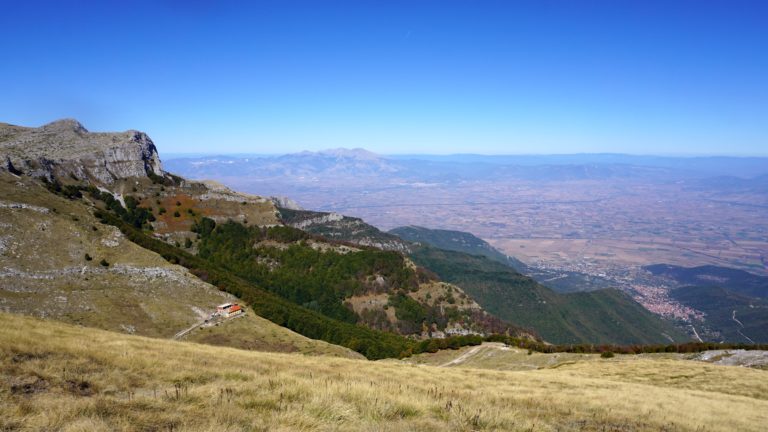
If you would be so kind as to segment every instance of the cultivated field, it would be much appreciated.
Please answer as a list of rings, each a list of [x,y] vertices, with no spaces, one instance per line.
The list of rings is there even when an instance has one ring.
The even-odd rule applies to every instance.
[[[768,377],[765,371],[662,358],[616,358],[561,363],[558,367],[526,371],[497,371],[484,369],[420,366],[392,360],[377,362],[289,354],[261,353],[118,334],[0,313],[0,430],[50,430],[73,431],[139,430],[178,431],[303,430],[439,431],[448,430],[719,430],[761,431],[768,422]]]

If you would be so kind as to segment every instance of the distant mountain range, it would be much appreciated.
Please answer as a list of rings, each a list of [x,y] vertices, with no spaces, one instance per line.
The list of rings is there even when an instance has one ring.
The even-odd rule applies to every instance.
[[[691,179],[724,176],[747,178],[768,174],[768,158],[706,157],[665,157],[600,154],[588,155],[512,156],[456,155],[445,156],[431,155],[411,155],[383,156],[359,149],[335,149],[316,152],[304,152],[268,157],[256,155],[220,156],[207,156],[171,159],[166,161],[167,166],[174,171],[191,178],[214,178],[236,176],[245,176],[254,180],[275,177],[288,177],[306,181],[317,180],[336,175],[366,177],[376,174],[386,174],[390,182],[396,183],[397,179],[413,181],[439,181],[496,178],[513,178],[539,180],[595,179],[618,177],[652,176],[661,179]]]

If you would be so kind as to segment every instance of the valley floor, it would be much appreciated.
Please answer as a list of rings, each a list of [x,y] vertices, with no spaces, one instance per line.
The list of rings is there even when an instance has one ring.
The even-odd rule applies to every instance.
[[[196,431],[287,430],[381,431],[506,430],[623,430],[760,431],[768,424],[768,376],[765,371],[667,358],[622,357],[560,364],[557,368],[523,371],[509,371],[417,365],[391,360],[376,362],[338,358],[256,352],[119,334],[8,314],[0,314],[0,430],[93,431],[121,430]]]

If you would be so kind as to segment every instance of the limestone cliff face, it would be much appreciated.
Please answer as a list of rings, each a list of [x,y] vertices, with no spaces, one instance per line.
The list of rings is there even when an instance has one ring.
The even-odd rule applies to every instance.
[[[74,177],[78,179],[86,179],[98,184],[109,185],[120,179],[164,174],[157,150],[153,142],[145,133],[133,130],[119,133],[91,133],[75,120],[60,120],[38,128],[28,128],[4,124],[0,124],[0,160],[3,168],[16,174],[22,173],[38,177],[55,178]]]
[[[298,211],[305,210],[297,202],[292,199],[288,197],[282,196],[273,196],[269,198],[277,207],[292,210],[300,210]]]

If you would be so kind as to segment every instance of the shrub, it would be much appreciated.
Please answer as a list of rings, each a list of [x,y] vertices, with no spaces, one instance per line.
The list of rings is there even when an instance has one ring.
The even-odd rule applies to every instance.
[[[611,351],[606,351],[601,353],[601,358],[612,358],[614,357],[614,353]]]
[[[91,261],[93,258],[87,253],[85,253],[84,257],[86,261]]]
[[[105,260],[107,259],[103,259],[100,261],[100,265],[105,267],[109,267],[109,265],[110,265],[108,261]]]
[[[180,212],[178,211],[174,211],[174,212],[173,216],[176,217],[180,217]]]
[[[203,217],[199,221],[195,221],[192,226],[190,230],[195,233],[205,236],[209,235],[212,232],[216,225],[215,221],[209,218]]]

